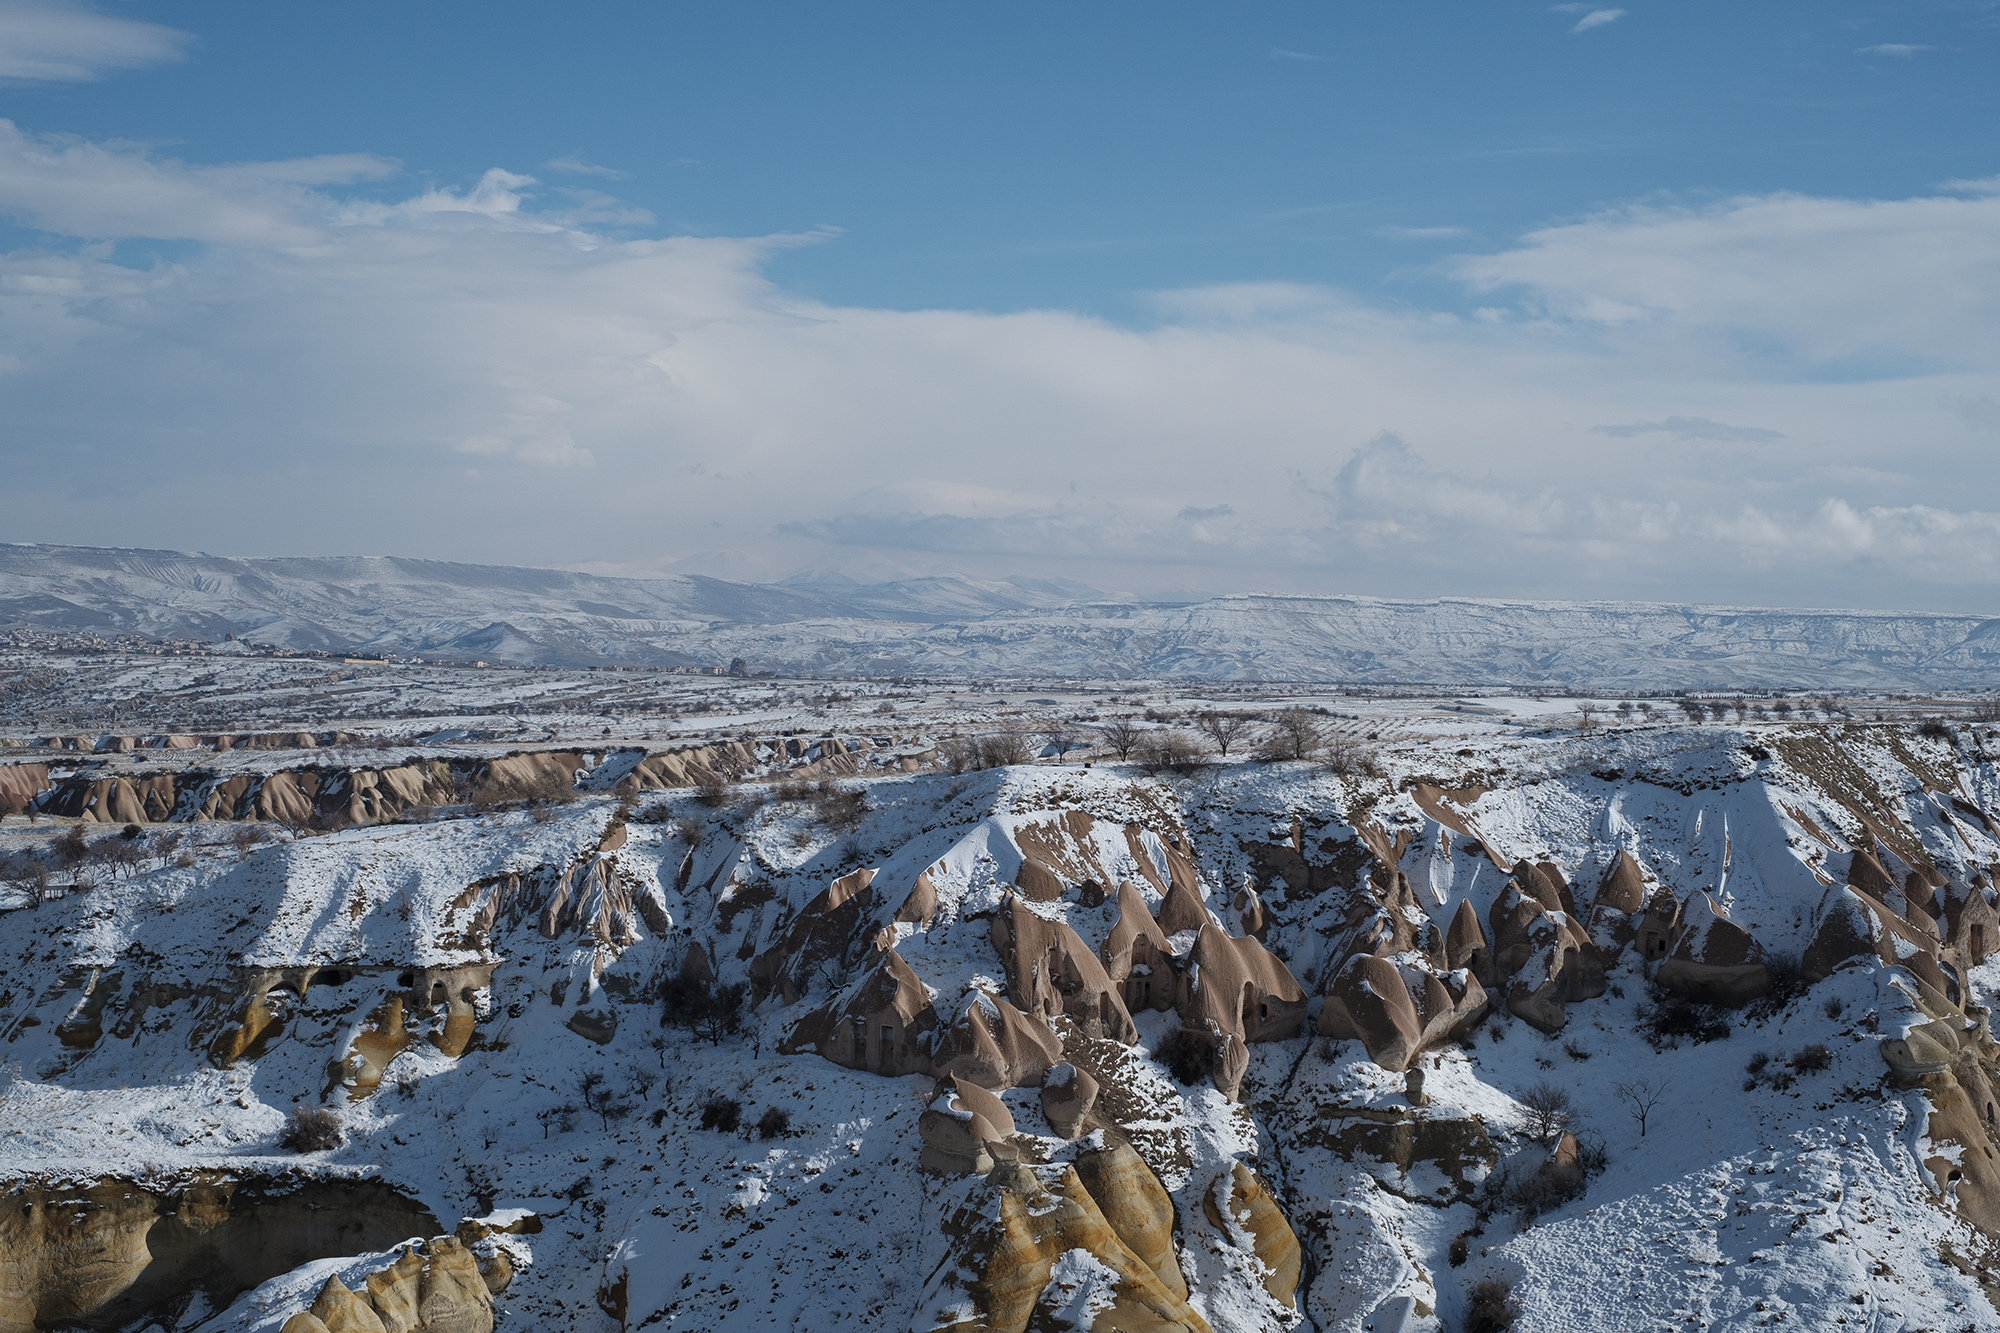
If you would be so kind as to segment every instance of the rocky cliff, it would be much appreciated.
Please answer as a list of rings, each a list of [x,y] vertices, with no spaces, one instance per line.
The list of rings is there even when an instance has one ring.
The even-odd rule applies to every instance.
[[[1397,742],[1368,769],[1232,762],[1168,783],[1103,763],[847,778],[847,796],[757,780],[773,753],[633,761],[572,801],[472,803],[422,756],[379,771],[440,784],[431,820],[293,819],[261,845],[184,818],[179,851],[54,897],[18,878],[0,918],[1,1328],[531,1329],[1460,1329],[1501,1283],[1529,1329],[1855,1318],[1941,1329],[1989,1322],[2000,1197],[1990,996],[2000,980],[1998,773],[1982,731],[1777,726]],[[549,750],[484,774],[535,791],[589,766]],[[45,772],[46,823],[6,825],[14,867],[61,854]]]

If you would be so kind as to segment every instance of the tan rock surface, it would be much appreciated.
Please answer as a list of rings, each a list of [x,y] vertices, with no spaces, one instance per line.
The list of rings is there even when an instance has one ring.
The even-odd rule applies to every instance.
[[[1264,1285],[1273,1298],[1293,1305],[1302,1266],[1301,1248],[1283,1213],[1258,1176],[1240,1161],[1216,1179],[1204,1196],[1204,1210],[1211,1223],[1256,1254],[1267,1270]]]

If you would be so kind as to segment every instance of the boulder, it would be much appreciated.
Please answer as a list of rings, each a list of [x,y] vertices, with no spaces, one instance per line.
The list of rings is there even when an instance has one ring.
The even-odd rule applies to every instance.
[[[368,1302],[348,1289],[337,1276],[330,1276],[307,1311],[330,1333],[385,1333],[384,1323]]]
[[[1099,1089],[1096,1079],[1090,1074],[1065,1061],[1050,1068],[1044,1076],[1040,1094],[1041,1105],[1046,1119],[1058,1137],[1068,1140],[1077,1139],[1082,1133],[1085,1120],[1094,1106]]]
[[[1748,932],[1729,919],[1707,893],[1690,900],[1685,930],[1671,957],[1661,964],[1655,977],[1661,986],[1698,1002],[1737,1007],[1768,992],[1771,982],[1761,948]]]
[[[948,1090],[941,1093],[919,1117],[918,1128],[923,1145],[919,1161],[920,1169],[936,1174],[983,1174],[993,1169],[997,1155],[1012,1156],[1010,1141],[1016,1131],[1010,1114],[1001,1099],[973,1084],[947,1079]]]
[[[1546,1188],[1565,1193],[1582,1186],[1586,1174],[1580,1161],[1578,1141],[1572,1133],[1564,1131],[1545,1160],[1538,1169],[1538,1179]]]

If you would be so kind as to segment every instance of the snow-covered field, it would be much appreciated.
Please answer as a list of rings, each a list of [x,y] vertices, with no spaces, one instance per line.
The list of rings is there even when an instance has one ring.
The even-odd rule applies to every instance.
[[[1376,877],[1403,872],[1424,922],[1445,932],[1463,903],[1488,922],[1518,860],[1553,863],[1585,906],[1622,850],[1681,900],[1707,895],[1773,959],[1806,951],[1846,877],[1867,816],[1883,851],[1965,888],[2000,866],[2000,842],[1970,810],[2000,811],[1999,735],[1977,725],[1937,734],[1859,719],[1575,727],[1574,701],[1329,698],[1320,725],[1372,750],[1375,767],[1228,760],[1176,778],[1096,753],[964,773],[930,770],[849,780],[866,804],[841,816],[752,772],[721,798],[682,788],[620,800],[603,774],[579,800],[241,842],[226,824],[190,824],[176,854],[33,906],[24,879],[0,891],[0,1179],[49,1187],[115,1179],[170,1193],[199,1171],[275,1181],[382,1180],[450,1231],[464,1218],[536,1218],[539,1230],[499,1237],[517,1272],[494,1303],[502,1329],[932,1329],[955,1299],[943,1275],[985,1261],[964,1251],[965,1220],[992,1206],[986,1181],[920,1172],[918,1120],[937,1094],[930,1076],[868,1072],[781,1048],[805,1015],[855,993],[890,942],[945,1022],[1010,985],[988,923],[1036,862],[1057,867],[1062,891],[1035,909],[1098,948],[1118,912],[1088,885],[1130,881],[1159,913],[1173,847],[1185,848],[1218,929],[1242,932],[1235,896],[1248,880],[1270,918],[1264,941],[1319,1009]],[[1500,1007],[1464,1036],[1420,1055],[1429,1109],[1412,1117],[1402,1075],[1373,1064],[1362,1042],[1301,1035],[1253,1044],[1239,1102],[1154,1060],[1181,1022],[1146,1010],[1103,1114],[1170,1194],[1189,1308],[1216,1330],[1398,1328],[1460,1330],[1482,1279],[1510,1284],[1520,1329],[1995,1328],[1995,1241],[1934,1166],[1995,1147],[1933,1137],[1930,1090],[1893,1087],[1880,1045],[1919,1022],[1905,967],[1849,965],[1786,1003],[1723,1013],[1728,1034],[1655,1045],[1642,1035],[1654,965],[1623,949],[1599,998],[1571,1001],[1563,1030],[1547,1036]],[[660,987],[697,953],[722,984],[751,982],[835,881],[863,869],[875,879],[790,1004],[763,995],[734,1034],[661,1026]],[[151,1309],[131,1327],[276,1329],[336,1271],[353,1287],[388,1259],[341,1251],[234,1292]],[[1053,711],[1022,696],[886,688],[847,709],[924,745]],[[710,712],[619,716],[617,743],[781,731],[823,709],[779,684],[724,682]],[[1602,1152],[1580,1194],[1532,1217],[1491,1182],[1533,1175],[1545,1157],[1521,1101],[1539,1083],[1568,1094],[1579,1139]],[[1296,1306],[1273,1299],[1244,1231],[1204,1205],[1239,1161],[1270,1186],[1304,1255]],[[1024,1159],[1043,1175],[1101,1141],[1059,1139],[1031,1086],[1002,1090]],[[1101,1263],[1073,1249],[1042,1297],[1042,1327],[1088,1326]],[[279,1146],[290,1111],[324,1103],[343,1117],[345,1144],[305,1155]],[[64,827],[14,816],[0,830],[0,852],[40,855]],[[425,986],[463,985],[474,1036],[455,1042]],[[474,756],[539,740],[540,723],[487,743],[439,738],[431,748]],[[1967,969],[1962,1004],[1991,1005],[2000,960]],[[1643,1081],[1659,1090],[1643,1130],[1615,1088]],[[921,877],[937,900],[925,919],[895,919]],[[735,1129],[701,1127],[716,1098],[741,1104]],[[277,1025],[231,1061],[216,1053],[265,1018]],[[1417,787],[1456,794],[1442,824]],[[309,757],[272,751],[243,762],[274,769]],[[1775,1078],[1814,1044],[1827,1063]],[[767,1137],[756,1128],[772,1107],[788,1120]],[[0,1230],[18,1268],[25,1233]]]

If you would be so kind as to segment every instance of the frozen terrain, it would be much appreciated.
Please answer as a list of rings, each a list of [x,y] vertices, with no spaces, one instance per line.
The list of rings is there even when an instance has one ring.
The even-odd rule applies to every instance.
[[[664,708],[633,681],[608,715],[559,672],[319,683],[435,694],[400,721],[367,721],[362,695],[315,701],[284,661],[232,665],[243,721],[168,749],[180,698],[122,675],[127,748],[21,731],[0,755],[0,795],[25,793],[0,827],[0,1176],[16,1205],[0,1223],[0,1325],[305,1331],[363,1315],[395,1328],[1461,1330],[1506,1309],[1519,1329],[1993,1328],[2000,1197],[1986,1010],[2000,981],[1998,733],[1978,722],[1797,714],[1699,723],[1627,709],[1583,728],[1571,700],[1183,697],[1166,688],[1067,696],[871,688],[852,698],[784,682],[686,682]],[[1189,757],[1197,710],[1253,717],[1228,759]],[[291,1115],[323,1107],[340,1121],[337,1147],[284,1146]],[[538,721],[513,697],[488,714],[461,706],[541,681],[551,702]],[[1305,759],[1242,758],[1304,715]],[[1041,733],[1072,714],[1085,748],[1033,758]],[[705,1023],[689,1004],[741,985],[741,1015]],[[58,669],[157,674],[185,663],[84,663]],[[1573,1139],[1530,1114],[1553,1091]],[[1129,761],[1111,747],[1120,715],[1141,730]],[[1643,1127],[1620,1086],[1653,1096]]]
[[[390,558],[238,559],[176,552],[0,545],[0,631],[215,641],[234,633],[250,644],[311,651],[566,666],[607,663],[712,669],[742,657],[754,671],[817,675],[1027,677],[1535,685],[1603,689],[1973,689],[2000,686],[2000,621],[1975,615],[1742,608],[1640,603],[1518,602],[1247,595],[1176,605],[1112,602],[1079,585],[1027,580],[922,579],[866,586],[842,581],[757,586],[698,577],[636,579]]]

